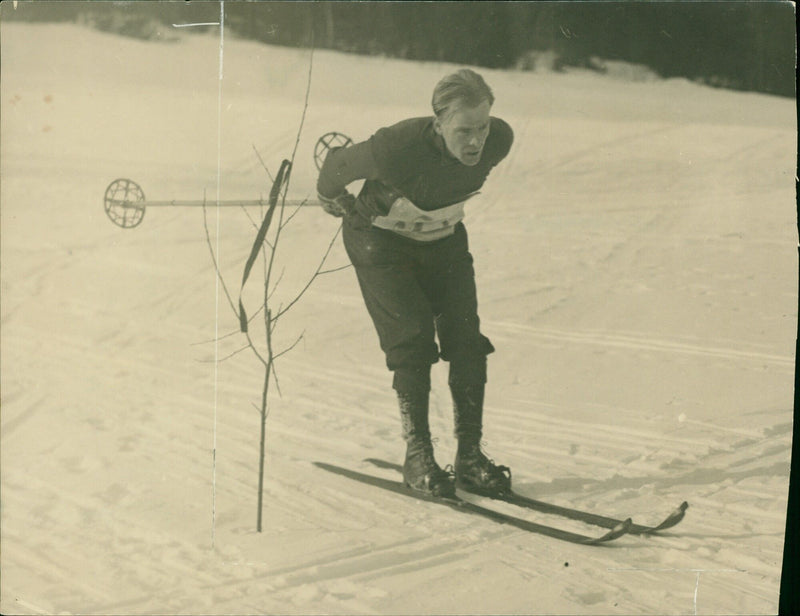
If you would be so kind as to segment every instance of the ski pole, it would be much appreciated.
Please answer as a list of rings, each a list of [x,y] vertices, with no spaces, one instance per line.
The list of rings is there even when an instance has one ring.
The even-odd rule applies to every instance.
[[[209,206],[232,207],[263,206],[269,205],[268,199],[246,200],[164,200],[146,201],[144,192],[139,184],[129,178],[118,178],[110,183],[106,189],[104,199],[104,208],[107,215],[113,223],[123,228],[133,228],[141,224],[147,207],[198,207]],[[352,139],[342,133],[330,132],[319,138],[315,146],[314,159],[316,167],[320,169],[329,150],[338,147],[346,147],[352,143]],[[308,199],[288,199],[281,203],[288,207],[321,206],[320,201]]]
[[[268,199],[244,200],[228,200],[220,201],[204,199],[200,200],[161,200],[147,201],[140,185],[131,179],[125,178],[118,178],[109,184],[105,192],[104,201],[104,208],[107,215],[113,223],[123,228],[134,228],[142,222],[146,208],[155,207],[197,207],[210,206],[231,207],[264,206],[268,205]],[[320,202],[315,199],[287,199],[283,204],[290,207],[319,206]]]

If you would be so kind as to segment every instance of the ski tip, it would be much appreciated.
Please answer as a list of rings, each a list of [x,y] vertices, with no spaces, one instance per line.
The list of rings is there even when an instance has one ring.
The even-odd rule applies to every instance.
[[[673,525],[682,520],[689,506],[688,502],[684,501],[671,513],[665,521],[665,523],[671,523]]]
[[[682,520],[689,506],[688,502],[685,501],[675,509],[668,519],[674,520],[676,523]]]
[[[587,541],[586,543],[590,545],[596,545],[612,541],[624,535],[628,534],[633,525],[633,522],[631,518],[627,518],[615,526],[605,534],[599,537]]]
[[[615,539],[621,536],[626,534],[631,530],[633,523],[632,518],[628,517],[615,526],[606,536],[609,539]]]
[[[644,532],[640,534],[652,535],[671,528],[675,526],[682,521],[685,516],[685,513],[689,506],[688,502],[684,501],[666,518],[660,524],[648,529]]]

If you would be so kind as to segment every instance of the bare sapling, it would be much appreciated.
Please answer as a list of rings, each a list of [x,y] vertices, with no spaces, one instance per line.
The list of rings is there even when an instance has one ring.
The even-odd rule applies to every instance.
[[[303,338],[303,332],[286,346],[277,349],[274,334],[280,319],[287,314],[305,294],[319,276],[338,271],[345,268],[323,269],[341,229],[337,229],[318,265],[305,284],[295,296],[284,305],[273,306],[274,294],[281,280],[281,275],[275,281],[275,269],[279,247],[283,234],[298,212],[303,204],[295,205],[293,212],[286,199],[292,168],[308,105],[312,63],[310,63],[304,107],[295,145],[291,158],[282,162],[279,170],[272,181],[272,186],[266,208],[261,208],[261,220],[258,224],[251,218],[252,225],[257,228],[255,240],[244,268],[238,299],[234,300],[230,287],[222,273],[219,261],[212,242],[208,223],[207,208],[203,205],[203,217],[207,243],[218,279],[230,307],[239,323],[239,331],[229,335],[241,334],[244,338],[244,345],[226,357],[216,360],[223,361],[248,349],[263,367],[263,378],[259,404],[260,428],[257,509],[257,531],[262,532],[262,522],[266,443],[266,423],[269,412],[269,398],[271,386],[275,386],[280,396],[280,388],[276,371],[276,361],[297,346]],[[260,255],[261,261],[260,269],[263,287],[260,306],[248,317],[242,293]],[[257,340],[251,328],[252,322],[260,316],[263,321],[263,339]],[[271,178],[269,170],[256,149],[256,154],[267,175]]]
[[[302,332],[291,343],[281,348],[276,348],[274,334],[280,320],[306,293],[319,276],[338,271],[343,268],[324,269],[341,227],[335,233],[315,270],[297,294],[285,305],[273,306],[273,296],[281,279],[274,281],[274,274],[281,237],[296,213],[288,213],[284,203],[289,181],[291,162],[284,160],[274,182],[266,210],[263,214],[253,246],[244,269],[238,300],[234,300],[230,287],[222,273],[212,242],[208,224],[207,209],[203,208],[207,244],[216,273],[229,305],[239,323],[239,332],[244,338],[245,344],[234,352],[218,360],[223,361],[246,350],[250,351],[264,369],[259,406],[260,423],[257,522],[257,531],[262,532],[263,493],[266,446],[266,425],[269,409],[269,397],[271,385],[275,385],[280,395],[280,388],[275,367],[278,359],[296,347],[304,337]],[[261,273],[263,285],[261,304],[253,314],[248,316],[242,292],[256,265],[261,255]],[[251,326],[253,321],[260,316],[263,320],[263,339],[257,339]]]

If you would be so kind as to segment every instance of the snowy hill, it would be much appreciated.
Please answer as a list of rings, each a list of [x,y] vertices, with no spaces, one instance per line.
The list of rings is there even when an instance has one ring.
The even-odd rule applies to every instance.
[[[485,437],[490,455],[513,468],[517,491],[548,502],[647,523],[656,521],[684,499],[691,504],[684,523],[660,537],[624,537],[607,548],[575,546],[396,496],[327,473],[312,464],[317,460],[393,479],[393,472],[362,462],[367,456],[400,461],[404,450],[390,381],[351,268],[321,277],[279,326],[279,347],[304,340],[277,364],[281,395],[271,394],[263,533],[255,533],[261,367],[246,351],[214,366],[214,336],[238,329],[224,298],[219,301],[199,209],[150,208],[140,228],[120,230],[102,212],[102,194],[110,180],[128,176],[141,184],[148,199],[256,199],[270,188],[253,146],[273,173],[296,144],[311,52],[225,39],[220,115],[218,38],[184,33],[176,44],[135,41],[72,26],[2,23],[2,317],[2,533],[0,613],[329,613],[771,614],[777,608],[790,453],[798,262],[794,194],[796,136],[794,100],[705,88],[680,80],[633,82],[581,72],[562,74],[482,71],[498,97],[493,112],[515,127],[516,144],[467,211],[484,330],[498,349],[490,358]],[[313,145],[320,134],[336,128],[361,141],[384,124],[427,113],[431,88],[453,67],[318,52],[313,55],[312,90],[290,189],[293,197],[314,195]],[[339,222],[309,207],[294,218],[281,247],[279,300],[293,297],[317,266]],[[238,209],[220,210],[219,254],[226,279],[238,281],[255,233],[250,219]],[[442,463],[455,453],[445,365],[435,366],[431,421]],[[577,522],[530,512],[529,520],[583,532],[593,530]],[[220,342],[220,357],[243,346],[233,335]],[[348,264],[339,240],[329,266]]]

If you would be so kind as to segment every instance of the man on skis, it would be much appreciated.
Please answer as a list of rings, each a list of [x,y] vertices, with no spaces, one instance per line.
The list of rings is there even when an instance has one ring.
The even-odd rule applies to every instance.
[[[369,313],[376,328],[399,401],[403,433],[407,446],[403,477],[409,487],[436,496],[453,496],[456,485],[472,492],[499,494],[510,491],[510,470],[489,460],[480,450],[488,353],[495,351],[490,341],[480,332],[473,264],[463,222],[464,202],[481,188],[491,170],[509,153],[514,133],[506,122],[489,114],[495,97],[481,76],[467,68],[443,78],[435,87],[432,99],[434,116],[409,119],[377,131],[369,140],[345,148],[331,149],[321,169],[316,190],[326,212],[344,218],[343,239]],[[458,445],[454,470],[443,470],[435,461],[428,420],[431,367],[440,357],[449,362],[449,384],[454,404],[454,424]],[[345,189],[352,181],[366,180],[357,198]]]

